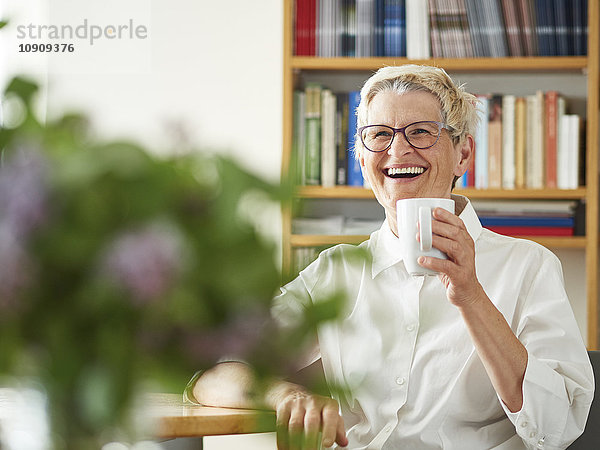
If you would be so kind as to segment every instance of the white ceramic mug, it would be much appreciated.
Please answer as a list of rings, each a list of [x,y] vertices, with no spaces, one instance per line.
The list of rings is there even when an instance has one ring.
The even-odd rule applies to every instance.
[[[403,256],[406,269],[412,276],[437,275],[434,271],[424,268],[417,263],[417,259],[421,256],[430,256],[442,259],[447,259],[446,254],[436,248],[432,247],[432,213],[435,208],[440,207],[452,213],[456,212],[454,200],[443,198],[411,198],[398,200],[396,205],[397,209],[397,215],[398,237],[401,242],[404,253]],[[420,243],[416,238],[419,229]]]

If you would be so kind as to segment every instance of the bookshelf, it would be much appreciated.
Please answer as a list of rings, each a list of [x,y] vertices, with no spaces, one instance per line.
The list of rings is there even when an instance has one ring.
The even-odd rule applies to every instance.
[[[597,278],[599,267],[598,253],[599,235],[598,204],[599,200],[598,183],[598,126],[600,98],[599,57],[599,4],[594,0],[588,0],[588,56],[481,58],[460,59],[436,58],[418,60],[396,57],[350,58],[346,57],[324,58],[309,56],[297,56],[293,54],[294,0],[284,0],[283,111],[282,175],[287,176],[291,164],[293,129],[293,92],[301,77],[306,74],[314,79],[325,78],[340,80],[350,77],[359,77],[363,82],[374,71],[383,66],[411,63],[433,65],[443,68],[452,74],[471,73],[481,74],[493,78],[508,74],[572,75],[585,78],[586,100],[584,107],[586,124],[585,144],[586,148],[586,185],[575,189],[564,190],[556,189],[456,189],[455,193],[464,195],[471,199],[522,200],[580,200],[586,203],[586,235],[569,237],[529,237],[533,240],[549,248],[578,249],[583,251],[585,260],[587,341],[589,349],[598,350],[600,341],[598,322],[598,283]],[[292,209],[286,206],[282,211],[282,263],[284,273],[291,275],[293,248],[329,246],[341,243],[360,243],[368,237],[360,235],[293,235],[292,230]],[[375,199],[372,190],[362,188],[341,186],[326,188],[315,186],[300,186],[295,194],[298,199],[320,199],[330,201]],[[562,86],[552,86],[559,91]]]

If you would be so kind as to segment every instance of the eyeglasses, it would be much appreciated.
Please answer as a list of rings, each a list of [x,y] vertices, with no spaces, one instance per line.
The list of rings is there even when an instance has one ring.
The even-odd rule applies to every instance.
[[[359,128],[359,132],[361,140],[365,148],[372,152],[381,152],[390,148],[396,134],[401,132],[404,136],[409,145],[417,149],[426,149],[435,145],[439,139],[442,129],[452,130],[452,128],[442,122],[432,121],[418,121],[401,128],[395,128],[384,125],[369,125]]]

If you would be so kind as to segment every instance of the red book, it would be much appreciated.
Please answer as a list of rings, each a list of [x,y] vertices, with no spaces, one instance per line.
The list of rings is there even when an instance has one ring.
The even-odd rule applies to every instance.
[[[573,227],[542,227],[530,226],[532,227],[524,226],[491,226],[486,228],[499,234],[514,236],[573,236]]]
[[[308,17],[308,0],[296,0],[294,6],[295,21],[294,32],[294,49],[295,55],[301,56],[306,54],[308,46],[307,42],[308,36],[308,25],[307,21]]]
[[[557,91],[548,91],[545,95],[545,118],[546,124],[545,128],[546,132],[546,187],[551,188],[557,188],[557,134],[558,127],[557,108],[558,95]]]
[[[310,7],[308,11],[309,15],[308,22],[309,26],[308,30],[309,32],[308,47],[306,55],[312,56],[316,55],[316,27],[318,26],[317,19],[317,0],[308,0]]]

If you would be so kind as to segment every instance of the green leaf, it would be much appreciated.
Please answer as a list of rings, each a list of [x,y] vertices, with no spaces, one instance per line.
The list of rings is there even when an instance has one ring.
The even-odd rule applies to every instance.
[[[26,105],[31,106],[31,102],[33,97],[38,90],[38,85],[34,82],[21,77],[14,77],[11,81],[7,87],[5,92],[8,94],[12,93],[16,95],[24,101]]]
[[[9,22],[5,20],[0,20],[0,29],[4,28]]]

